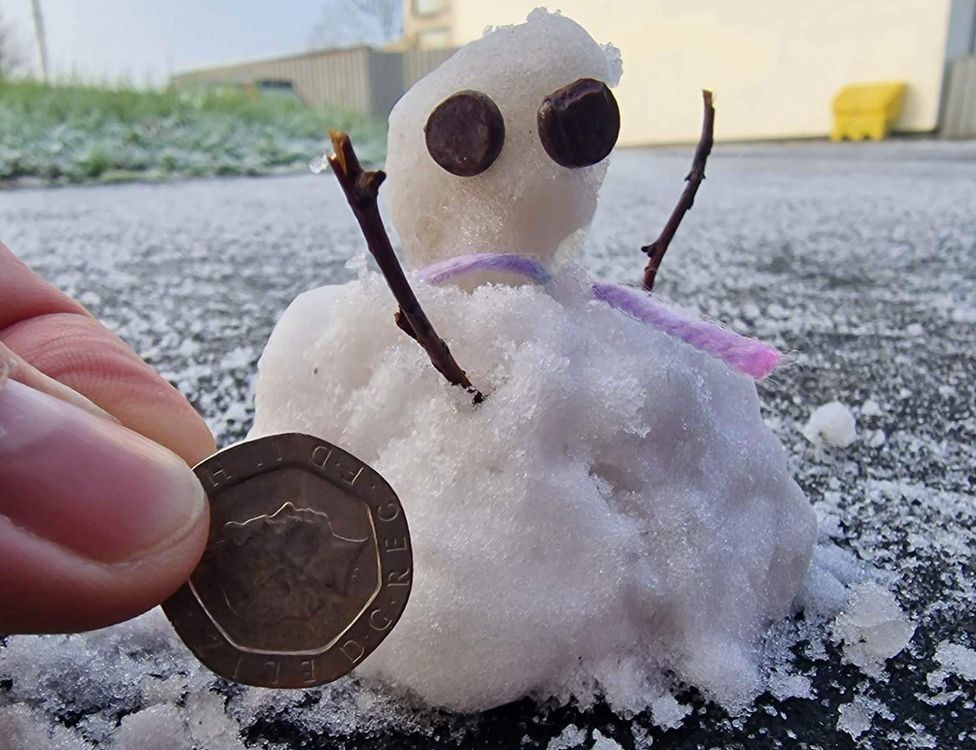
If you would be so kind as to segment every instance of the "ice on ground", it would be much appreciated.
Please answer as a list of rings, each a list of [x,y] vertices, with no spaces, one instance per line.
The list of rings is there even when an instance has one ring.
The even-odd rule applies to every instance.
[[[880,416],[883,412],[878,402],[873,399],[866,399],[861,406],[861,416],[868,417]]]
[[[880,677],[886,661],[900,652],[908,645],[915,632],[915,626],[901,609],[893,594],[886,588],[874,582],[864,582],[853,587],[849,607],[838,616],[834,624],[834,637],[843,642],[845,659],[872,677]]]
[[[821,539],[821,543],[814,549],[812,562],[807,574],[807,580],[802,590],[799,604],[806,610],[820,614],[841,612],[848,603],[850,588],[866,579],[866,567],[849,553],[826,539]]]
[[[855,417],[847,406],[838,401],[832,401],[815,409],[801,432],[812,444],[843,448],[851,445],[857,438]]]
[[[50,716],[40,710],[33,710],[25,704],[16,704],[0,708],[0,748],[6,750],[92,750],[93,746],[84,740],[71,730],[51,721]]]
[[[422,286],[426,308],[462,366],[489,397],[475,410],[466,394],[443,381],[416,343],[392,325],[390,292],[378,274],[301,294],[279,321],[259,364],[254,437],[287,430],[314,434],[342,445],[383,474],[403,501],[414,543],[415,579],[410,603],[397,627],[358,672],[413,691],[432,704],[463,711],[481,710],[528,695],[586,701],[599,694],[623,714],[640,710],[661,692],[667,670],[729,707],[741,707],[762,689],[758,648],[767,624],[788,614],[805,579],[816,532],[813,510],[789,474],[784,448],[762,421],[755,384],[726,365],[591,298],[585,276],[570,267],[549,288],[484,286],[469,294],[456,288]]]
[[[631,732],[633,740],[634,750],[649,750],[653,745],[654,741],[645,728],[634,722],[631,726]]]
[[[890,719],[892,716],[889,710],[881,703],[862,694],[857,694],[852,702],[840,706],[838,712],[837,730],[846,732],[855,740],[870,729],[875,716],[879,715]]]
[[[166,703],[151,706],[135,713],[123,717],[113,737],[115,750],[126,750],[134,748],[141,750],[193,750],[194,744],[186,726],[184,712],[174,704]]]
[[[555,163],[546,153],[537,135],[536,115],[544,97],[582,77],[595,78],[613,87],[621,76],[619,54],[598,45],[582,27],[565,16],[535,10],[524,25],[502,27],[465,46],[402,96],[390,115],[384,195],[408,260],[416,269],[443,258],[479,252],[507,252],[532,257],[547,265],[558,255],[564,257],[575,253],[595,212],[598,192],[606,172],[607,160],[586,168],[569,170]],[[425,145],[424,124],[437,105],[455,93],[470,88],[488,95],[500,109],[505,122],[505,144],[495,163],[480,175],[463,178],[448,175],[430,158]]]
[[[668,729],[673,729],[680,726],[692,710],[689,706],[679,703],[670,692],[666,692],[658,697],[651,700],[650,705],[653,720],[656,726]]]
[[[188,653],[159,608],[124,624],[85,634],[41,637],[12,636],[0,653],[0,679],[10,679],[10,689],[0,694],[0,750],[88,750],[94,747],[123,750],[150,745],[157,729],[165,724],[169,749],[243,750],[242,731],[263,717],[289,715],[309,731],[319,735],[347,735],[356,731],[367,733],[395,727],[403,731],[427,732],[434,722],[401,697],[350,678],[316,691],[281,691],[239,687],[231,691]],[[75,717],[71,730],[61,725],[66,717]]]
[[[550,740],[547,746],[546,750],[570,750],[581,746],[587,741],[587,731],[572,723],[563,728],[560,734]]]
[[[953,675],[962,680],[971,681],[976,681],[976,651],[965,646],[947,641],[942,641],[938,646],[935,653],[935,658],[942,667],[927,674],[927,682],[930,687],[936,689],[943,688],[949,675]]]
[[[976,651],[961,645],[943,641],[939,646],[936,652],[936,658],[945,670],[965,680],[976,681]]]
[[[594,741],[591,750],[623,750],[621,745],[613,739],[602,734],[598,729],[593,729],[593,739]]]
[[[907,724],[916,726],[914,731],[905,737],[908,747],[918,750],[931,750],[939,747],[939,744],[935,737],[923,729],[922,725],[915,721],[909,720]]]
[[[776,670],[771,675],[769,681],[769,693],[779,700],[785,700],[789,698],[798,698],[813,699],[814,695],[811,680],[805,675]]]

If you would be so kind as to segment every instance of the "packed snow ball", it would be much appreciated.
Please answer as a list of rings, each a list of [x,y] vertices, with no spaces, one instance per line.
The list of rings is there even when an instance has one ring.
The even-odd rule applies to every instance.
[[[408,260],[416,269],[444,258],[479,252],[517,253],[547,264],[575,255],[596,209],[598,193],[607,170],[607,160],[583,169],[570,170],[555,163],[545,151],[537,133],[536,115],[545,96],[586,76],[615,87],[621,76],[621,61],[617,48],[599,45],[579,24],[566,17],[537,9],[520,25],[500,27],[461,48],[429,75],[414,85],[399,101],[390,115],[384,195]],[[460,179],[448,174],[433,161],[426,147],[424,126],[433,110],[452,94],[471,89],[491,97],[505,120],[505,142],[497,159],[483,174]]]
[[[475,407],[466,391],[450,385],[434,370],[422,349],[394,325],[391,293],[379,274],[365,273],[356,282],[312,290],[298,297],[282,316],[260,361],[253,437],[284,431],[306,432],[341,445],[380,472],[398,493],[409,521],[415,564],[413,591],[402,620],[357,672],[415,692],[432,705],[463,711],[483,710],[527,695],[588,702],[601,695],[623,715],[648,707],[666,692],[668,671],[730,708],[747,703],[759,687],[759,643],[768,623],[789,613],[806,574],[816,534],[815,514],[788,471],[784,448],[762,421],[755,383],[721,362],[594,299],[584,273],[570,266],[545,287],[484,285],[471,292],[412,281],[438,331],[487,400]]]
[[[838,448],[845,448],[849,446],[857,439],[856,422],[852,413],[847,406],[838,401],[832,401],[815,408],[801,433],[812,443],[818,446],[826,446]]]

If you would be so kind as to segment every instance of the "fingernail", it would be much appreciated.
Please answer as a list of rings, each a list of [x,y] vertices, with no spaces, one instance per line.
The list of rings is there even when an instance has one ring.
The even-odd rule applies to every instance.
[[[108,563],[142,559],[180,540],[193,529],[206,508],[204,490],[192,472],[178,456],[132,431],[16,381],[8,380],[0,391],[0,513],[18,527],[90,559]]]

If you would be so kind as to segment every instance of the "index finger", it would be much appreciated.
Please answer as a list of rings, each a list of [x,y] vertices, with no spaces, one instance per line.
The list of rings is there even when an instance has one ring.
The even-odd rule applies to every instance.
[[[0,341],[40,372],[68,386],[114,416],[124,425],[167,447],[192,465],[213,452],[215,444],[208,427],[183,395],[161,377],[117,336],[102,325],[82,306],[36,274],[0,242]]]

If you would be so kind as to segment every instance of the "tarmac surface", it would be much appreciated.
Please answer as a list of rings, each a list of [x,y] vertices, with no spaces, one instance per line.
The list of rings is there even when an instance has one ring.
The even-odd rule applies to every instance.
[[[676,731],[640,730],[604,709],[539,711],[529,700],[484,714],[465,748],[543,748],[570,723],[597,731],[628,749],[653,745],[671,748],[953,748],[976,747],[976,681],[942,669],[934,653],[947,643],[976,650],[976,327],[976,145],[911,141],[880,144],[797,144],[759,147],[717,146],[698,197],[661,269],[656,292],[791,352],[791,362],[760,388],[767,420],[792,455],[795,475],[822,517],[838,528],[837,543],[897,577],[894,590],[917,626],[911,646],[889,662],[883,679],[866,678],[830,644],[823,658],[798,657],[797,663],[812,682],[815,699],[763,697],[751,717],[735,721],[689,692],[696,709]],[[354,277],[346,262],[363,249],[358,230],[331,176],[301,176],[0,192],[0,239],[46,277],[84,303],[187,394],[207,417],[222,445],[241,438],[250,424],[255,363],[279,313],[303,289]],[[600,279],[639,282],[644,258],[638,249],[656,236],[682,186],[691,149],[617,152],[582,262]],[[282,720],[251,724],[245,737],[259,748],[272,741],[306,747],[431,747],[431,737],[411,734],[318,739]],[[857,416],[859,438],[850,448],[826,450],[807,443],[799,431],[815,406],[837,399]],[[858,733],[842,716],[854,704],[867,713],[867,728]]]

